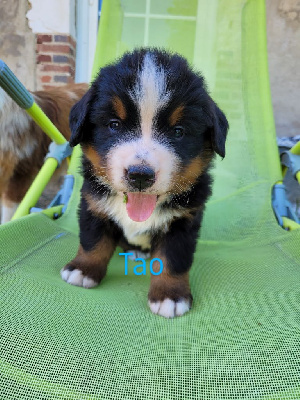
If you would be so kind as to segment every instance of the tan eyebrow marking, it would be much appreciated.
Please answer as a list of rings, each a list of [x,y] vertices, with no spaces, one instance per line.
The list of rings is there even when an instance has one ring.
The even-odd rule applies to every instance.
[[[169,118],[169,122],[171,126],[173,126],[182,118],[184,109],[184,107],[182,104],[175,108],[175,109],[172,113]]]
[[[114,96],[113,99],[113,103],[112,101],[113,107],[117,115],[121,120],[125,120],[127,115],[125,107],[122,101],[118,96]]]

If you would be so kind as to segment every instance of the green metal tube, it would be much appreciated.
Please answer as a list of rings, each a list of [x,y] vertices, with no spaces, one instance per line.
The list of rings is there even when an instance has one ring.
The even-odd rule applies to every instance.
[[[32,118],[53,141],[58,144],[62,144],[66,142],[66,140],[64,137],[41,109],[36,103],[32,103],[34,104],[29,108],[25,110]]]
[[[58,144],[62,144],[66,142],[66,140],[64,137],[36,103],[34,101],[34,97],[24,86],[12,72],[6,64],[0,59],[0,85],[17,104],[24,109],[52,140]]]
[[[48,158],[45,162],[25,196],[22,201],[12,219],[14,220],[29,214],[31,208],[35,206],[43,191],[50,180],[57,167],[58,163],[56,159],[52,158]]]

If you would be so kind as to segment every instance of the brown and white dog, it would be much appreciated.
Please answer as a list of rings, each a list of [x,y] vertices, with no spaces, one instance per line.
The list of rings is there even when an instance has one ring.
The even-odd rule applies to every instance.
[[[80,210],[80,245],[77,255],[61,271],[62,278],[68,283],[87,288],[95,287],[105,276],[108,263],[118,244],[126,250],[133,249],[151,253],[152,258],[159,258],[163,263],[163,273],[152,275],[148,297],[150,309],[154,313],[168,318],[182,315],[190,309],[192,302],[188,273],[192,263],[205,204],[211,192],[211,179],[209,172],[215,153],[225,157],[225,143],[228,127],[226,117],[207,92],[203,77],[194,71],[182,57],[155,49],[141,49],[124,55],[117,63],[103,68],[87,93],[72,109],[70,116],[71,135],[70,144],[74,146],[80,143],[83,151],[83,182]],[[157,273],[161,266],[158,260],[153,262],[153,271]]]
[[[42,165],[50,143],[50,139],[30,117],[26,112],[22,109],[8,96],[4,90],[0,88],[0,193],[2,205],[1,224],[10,220],[18,206]],[[70,136],[69,121],[69,115],[71,107],[85,94],[88,88],[88,84],[72,84],[57,88],[53,88],[48,90],[32,92],[36,102],[65,137],[69,140]]]

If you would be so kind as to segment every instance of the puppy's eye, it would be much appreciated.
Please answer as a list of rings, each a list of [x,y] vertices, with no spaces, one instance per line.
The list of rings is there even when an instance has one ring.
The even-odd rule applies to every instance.
[[[121,122],[118,120],[111,120],[109,123],[109,128],[113,131],[118,131],[121,127]]]
[[[174,137],[177,139],[181,139],[184,135],[184,128],[181,126],[175,126],[174,129]]]

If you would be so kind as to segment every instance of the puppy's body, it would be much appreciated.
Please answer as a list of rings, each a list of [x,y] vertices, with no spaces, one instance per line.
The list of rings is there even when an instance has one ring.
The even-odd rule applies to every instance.
[[[62,271],[62,278],[72,284],[92,288],[105,276],[107,265],[117,245],[121,245],[125,250],[136,249],[150,252],[152,258],[161,258],[164,268],[161,274],[152,276],[148,298],[152,312],[168,317],[184,314],[191,306],[192,298],[189,285],[188,272],[191,266],[205,203],[211,192],[209,170],[215,152],[225,157],[225,142],[228,126],[226,118],[207,93],[201,76],[193,72],[183,58],[157,50],[143,49],[126,55],[116,64],[103,68],[87,94],[72,110],[70,120],[72,134],[71,145],[81,144],[83,151],[83,170],[84,180],[80,211],[80,246],[77,256]],[[154,262],[154,271],[161,267]]]
[[[1,223],[9,221],[43,163],[50,141],[48,137],[34,121],[0,88],[0,192],[2,203],[2,212]],[[74,84],[58,88],[54,88],[47,91],[38,91],[32,93],[36,102],[67,139],[70,139],[70,131],[68,122],[70,109],[85,93],[88,88],[88,84]]]

